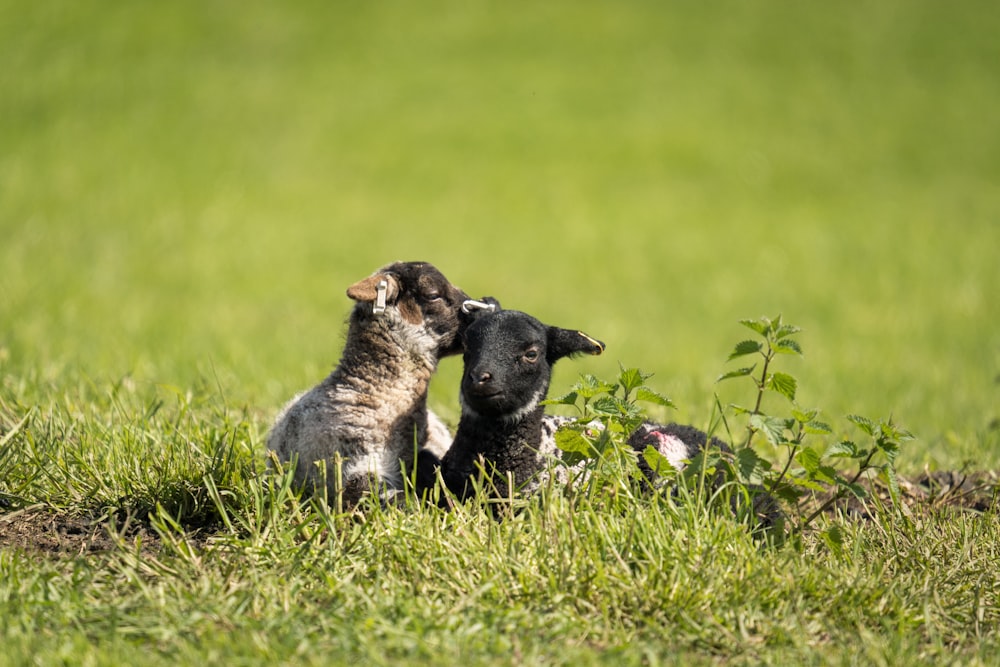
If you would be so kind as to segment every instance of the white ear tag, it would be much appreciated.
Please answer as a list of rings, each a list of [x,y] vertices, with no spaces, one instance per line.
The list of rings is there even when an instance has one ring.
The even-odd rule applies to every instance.
[[[381,280],[376,287],[376,299],[373,305],[373,309],[372,311],[374,315],[381,315],[386,309],[386,297],[388,284],[386,280]]]
[[[489,312],[496,312],[496,305],[494,304],[471,299],[470,299],[463,302],[461,309],[464,313],[470,313],[477,310],[485,310]]]

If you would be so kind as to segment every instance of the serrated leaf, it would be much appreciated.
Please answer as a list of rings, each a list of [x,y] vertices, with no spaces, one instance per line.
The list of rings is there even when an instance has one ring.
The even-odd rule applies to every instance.
[[[879,425],[882,434],[884,438],[900,442],[900,443],[915,439],[912,434],[904,429],[897,427],[892,421],[891,417],[886,421],[880,421]]]
[[[857,447],[854,442],[847,440],[843,440],[829,446],[824,453],[824,457],[835,458],[840,457],[857,458]]]
[[[557,397],[551,398],[541,401],[541,405],[575,405],[579,396],[577,392],[572,391]]]
[[[797,407],[793,407],[791,411],[793,418],[798,422],[802,424],[807,424],[813,421],[820,411],[813,409],[803,410]]]
[[[743,447],[737,451],[735,456],[737,469],[742,480],[753,483],[761,483],[763,474],[771,468],[770,462],[762,458],[750,447]]]
[[[814,475],[815,478],[820,481],[829,484],[835,484],[839,472],[834,468],[832,466],[820,465]]]
[[[636,393],[636,400],[654,404],[664,407],[676,407],[671,399],[645,387],[639,387]]]
[[[623,405],[620,400],[612,396],[603,395],[597,398],[591,403],[591,409],[595,414],[611,416],[618,416],[624,412]]]
[[[768,388],[788,398],[790,401],[794,401],[797,388],[797,380],[792,376],[784,373],[774,372],[768,379],[767,384]]]
[[[791,484],[784,483],[777,488],[772,490],[771,493],[780,499],[790,504],[795,505],[804,494],[806,493]]]
[[[710,448],[702,450],[691,459],[688,466],[685,467],[682,472],[685,479],[691,481],[699,478],[703,473],[707,476],[711,476],[715,474],[717,465],[720,463],[721,457],[719,450]]]
[[[716,379],[716,383],[729,379],[740,377],[749,376],[755,369],[756,364],[753,366],[739,369],[722,374]]]
[[[752,320],[748,319],[740,320],[740,324],[754,331],[762,336],[766,336],[771,327],[771,323],[769,319],[765,317],[763,317],[756,320]]]
[[[848,415],[847,419],[853,423],[870,436],[874,436],[877,428],[876,424],[871,420],[865,417],[857,415]]]
[[[819,492],[825,491],[826,489],[823,485],[809,478],[797,477],[788,478],[790,483],[796,486]]]
[[[876,446],[886,457],[890,463],[894,463],[895,460],[899,452],[899,447],[897,443],[889,441],[878,440],[876,442]]]
[[[826,423],[818,421],[812,421],[804,426],[804,432],[808,434],[822,435],[832,434],[832,428]]]
[[[808,473],[813,474],[818,470],[821,458],[819,454],[814,450],[810,448],[803,448],[796,454],[795,459]]]
[[[787,336],[796,334],[802,332],[801,328],[794,325],[785,324],[778,327],[777,331],[775,333],[775,339],[780,340],[786,338]]]
[[[752,340],[745,340],[738,343],[728,357],[727,361],[730,361],[739,357],[761,352],[763,348],[763,344],[761,342]]]
[[[583,398],[588,400],[602,393],[612,393],[617,389],[617,385],[607,383],[589,374],[582,374],[580,379],[571,389],[576,392]]]
[[[836,483],[838,487],[845,489],[858,499],[866,499],[868,496],[866,489],[858,483],[850,483],[843,479],[838,477]]]
[[[787,424],[784,419],[758,414],[753,414],[749,420],[749,425],[754,429],[763,433],[768,441],[774,445],[780,445],[786,442],[784,434]]]
[[[791,339],[783,339],[778,341],[773,345],[773,349],[776,353],[787,354],[795,354],[802,356],[803,352],[799,343]]]
[[[827,547],[838,557],[844,555],[844,548],[845,538],[841,527],[834,523],[821,533],[822,538]]]
[[[637,368],[620,368],[620,372],[618,380],[624,390],[626,395],[641,385],[653,375],[649,374],[644,374]]]
[[[559,428],[555,434],[555,441],[558,448],[565,452],[570,452],[589,457],[593,455],[593,447],[590,441],[580,432],[572,428]]]
[[[670,462],[670,461],[653,446],[648,445],[642,453],[643,458],[656,475],[663,476],[677,471]]]

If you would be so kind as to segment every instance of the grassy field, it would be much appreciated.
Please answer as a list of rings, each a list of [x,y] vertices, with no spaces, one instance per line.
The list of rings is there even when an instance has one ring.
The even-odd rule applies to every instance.
[[[472,295],[488,294],[553,324],[581,329],[609,344],[605,356],[562,364],[552,388],[561,393],[581,371],[611,378],[621,363],[655,373],[649,383],[679,406],[653,415],[707,426],[713,402],[747,401],[747,386],[715,383],[746,318],[779,314],[803,328],[804,358],[784,361],[799,381],[799,403],[822,409],[836,435],[858,436],[843,415],[891,416],[915,434],[896,462],[901,472],[1000,468],[1000,87],[1000,10],[994,2],[756,3],[551,2],[523,8],[501,3],[111,3],[0,0],[0,536],[0,663],[568,664],[840,664],[993,663],[1000,655],[1000,520],[995,507],[983,513],[920,507],[909,520],[886,510],[867,523],[843,519],[843,549],[809,535],[798,548],[762,549],[726,517],[663,499],[612,514],[551,499],[500,525],[475,510],[374,512],[364,521],[298,505],[263,478],[263,436],[280,404],[325,375],[340,356],[350,283],[397,259],[428,259]],[[431,407],[455,424],[460,360],[449,359],[431,386]]]

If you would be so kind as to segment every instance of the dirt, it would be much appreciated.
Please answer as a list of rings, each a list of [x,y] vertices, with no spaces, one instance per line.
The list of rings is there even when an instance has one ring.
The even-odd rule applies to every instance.
[[[143,525],[135,522],[127,522],[114,528],[106,517],[97,518],[72,515],[53,511],[45,506],[38,505],[0,514],[0,549],[12,549],[52,556],[82,556],[111,551],[124,545],[131,548],[139,537],[143,551],[158,551],[159,539],[155,532]]]
[[[900,496],[907,509],[912,512],[933,512],[968,511],[981,513],[1000,510],[1000,474],[992,472],[926,471],[916,476],[899,478]],[[870,498],[864,502],[853,496],[842,498],[826,509],[831,512],[841,511],[845,516],[861,519],[869,518],[880,501],[885,506],[891,506],[892,502],[888,486],[880,480],[864,480],[860,482]],[[816,498],[816,503],[822,504],[828,497]]]

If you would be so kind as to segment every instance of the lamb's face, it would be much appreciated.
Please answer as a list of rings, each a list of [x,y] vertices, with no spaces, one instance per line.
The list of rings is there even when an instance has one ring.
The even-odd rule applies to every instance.
[[[469,317],[462,312],[462,303],[470,298],[464,291],[449,282],[442,273],[427,262],[397,262],[381,269],[368,278],[353,285],[347,291],[348,296],[364,305],[363,312],[374,317],[397,318],[401,325],[415,327],[419,333],[420,347],[425,343],[433,348],[439,358],[462,351],[460,335]],[[374,312],[383,307],[384,311]]]
[[[501,311],[493,314],[481,314],[466,330],[464,336],[464,370],[461,388],[463,408],[481,416],[517,420],[535,409],[547,393],[553,364],[561,358],[579,353],[600,354],[604,349],[604,344],[580,332],[547,326],[530,316],[517,311]]]

